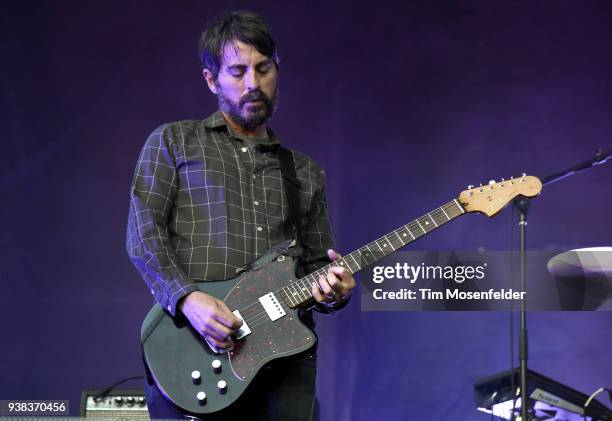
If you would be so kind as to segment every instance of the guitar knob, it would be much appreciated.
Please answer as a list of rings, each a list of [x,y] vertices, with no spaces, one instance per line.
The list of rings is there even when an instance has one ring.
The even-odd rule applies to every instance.
[[[218,391],[222,394],[226,393],[227,391],[227,384],[225,380],[219,380],[217,384]]]
[[[201,374],[198,370],[194,370],[191,374],[192,379],[195,384],[196,384],[200,383],[201,379]]]
[[[204,404],[206,401],[206,393],[202,391],[201,391],[197,393],[196,397],[200,404]]]
[[[221,372],[222,364],[220,360],[216,359],[212,361],[211,365],[213,369],[214,372],[217,373]]]
[[[123,398],[121,397],[116,397],[114,400],[116,406],[122,406],[123,404]]]
[[[133,406],[135,402],[135,399],[131,396],[127,398],[127,405],[129,406]]]

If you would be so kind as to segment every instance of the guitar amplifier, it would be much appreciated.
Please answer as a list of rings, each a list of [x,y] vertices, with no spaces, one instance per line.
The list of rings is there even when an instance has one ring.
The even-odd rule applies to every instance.
[[[113,390],[100,397],[96,398],[104,389],[88,389],[82,391],[81,398],[81,417],[91,419],[101,419],[117,421],[138,420],[149,421],[150,419],[143,390]]]

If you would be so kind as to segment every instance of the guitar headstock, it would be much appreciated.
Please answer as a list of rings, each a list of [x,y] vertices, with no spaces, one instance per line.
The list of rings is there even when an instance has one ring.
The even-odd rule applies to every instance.
[[[468,186],[468,189],[460,193],[459,200],[466,212],[480,212],[492,217],[502,209],[515,198],[520,195],[527,197],[533,197],[537,195],[541,192],[542,184],[538,178],[533,176],[528,176],[524,174],[520,177],[507,180],[502,179],[499,181],[490,180],[488,184],[483,186],[482,184],[478,187]]]

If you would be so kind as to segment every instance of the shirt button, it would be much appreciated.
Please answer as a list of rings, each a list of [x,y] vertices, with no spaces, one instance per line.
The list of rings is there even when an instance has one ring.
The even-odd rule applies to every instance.
[[[255,179],[256,179],[256,175],[252,175],[252,178]]]
[[[257,231],[261,231],[260,232],[264,229],[260,226],[258,226],[257,229]]]
[[[247,152],[247,148],[246,147],[242,147],[241,150],[243,152]]]
[[[254,202],[255,207],[256,206],[260,205],[259,204],[259,203],[256,199]]]

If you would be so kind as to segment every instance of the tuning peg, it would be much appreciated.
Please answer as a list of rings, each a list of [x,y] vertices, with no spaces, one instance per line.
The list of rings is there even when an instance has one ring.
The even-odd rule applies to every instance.
[[[474,185],[468,185],[467,189],[470,190],[474,188]]]
[[[490,180],[488,184],[489,184],[489,186],[495,185],[496,183],[496,181],[494,180]]]
[[[522,175],[523,178],[526,177],[526,173],[523,172]]]
[[[479,183],[479,192],[483,192],[483,187],[482,183]]]

